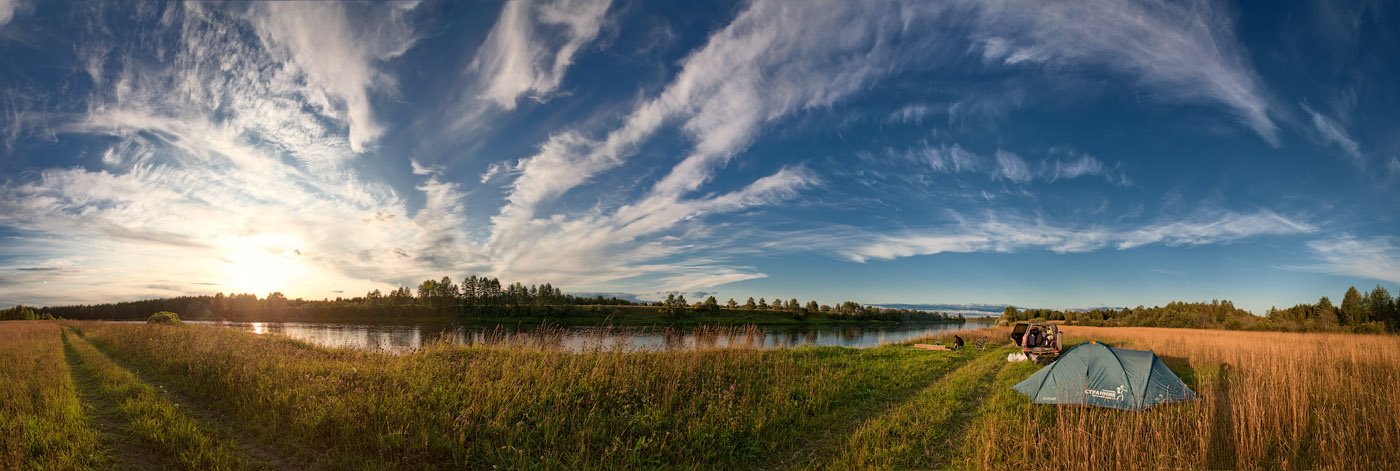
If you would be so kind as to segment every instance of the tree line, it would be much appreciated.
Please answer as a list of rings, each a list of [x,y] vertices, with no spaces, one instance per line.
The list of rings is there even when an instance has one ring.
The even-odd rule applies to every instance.
[[[669,294],[665,300],[651,302],[627,300],[615,297],[570,295],[551,284],[502,283],[498,278],[471,275],[457,282],[447,276],[424,280],[414,289],[402,286],[387,290],[374,289],[361,296],[319,300],[291,299],[277,291],[263,298],[248,293],[189,296],[113,303],[32,308],[23,307],[24,311],[33,315],[73,319],[140,320],[159,310],[177,312],[187,319],[276,320],[280,319],[313,320],[347,319],[372,320],[429,316],[469,316],[499,318],[532,317],[604,316],[620,312],[616,308],[638,308],[674,317],[713,315],[726,311],[740,311],[780,313],[801,321],[817,314],[835,320],[863,321],[963,322],[962,316],[951,316],[945,313],[867,306],[851,301],[829,305],[810,300],[802,304],[796,298],[748,299],[742,304],[732,298],[722,305],[713,295],[691,304],[682,294]],[[14,309],[18,318],[21,306]]]
[[[1107,308],[1083,310],[1020,309],[1009,305],[998,319],[1000,324],[1025,321],[1063,321],[1067,324],[1098,326],[1127,326],[1284,331],[1343,331],[1368,333],[1400,332],[1400,300],[1395,299],[1386,288],[1378,285],[1372,291],[1364,293],[1352,286],[1345,292],[1341,306],[1334,305],[1325,295],[1315,304],[1301,304],[1284,309],[1270,308],[1264,316],[1256,316],[1247,311],[1237,308],[1229,301],[1199,302],[1195,303],[1175,302],[1162,306],[1113,309]]]
[[[723,310],[738,311],[764,311],[785,313],[798,320],[804,320],[813,315],[824,315],[835,320],[880,321],[955,322],[966,321],[961,315],[954,316],[942,312],[889,308],[862,305],[853,301],[847,301],[833,305],[821,304],[811,299],[804,304],[792,297],[785,301],[776,296],[771,304],[766,298],[755,299],[751,296],[741,305],[733,297],[721,305],[715,296],[709,296],[703,301],[688,304],[683,294],[679,295],[672,293],[663,301],[657,303],[664,314],[677,315],[684,315],[688,312],[717,313]]]
[[[43,313],[26,306],[20,305],[0,311],[0,321],[13,320],[46,320],[53,319],[52,315],[47,313]]]

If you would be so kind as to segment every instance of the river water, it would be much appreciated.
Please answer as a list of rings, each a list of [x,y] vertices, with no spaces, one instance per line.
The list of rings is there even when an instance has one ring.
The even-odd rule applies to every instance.
[[[786,326],[722,328],[588,327],[529,328],[451,324],[375,325],[274,322],[186,321],[194,323],[240,329],[259,334],[281,335],[323,346],[399,353],[412,351],[436,341],[470,345],[489,344],[520,344],[576,351],[595,349],[616,349],[634,351],[737,347],[774,348],[805,346],[837,346],[863,348],[906,341],[967,328],[984,327],[979,323],[955,324],[938,324],[807,326],[800,327]]]

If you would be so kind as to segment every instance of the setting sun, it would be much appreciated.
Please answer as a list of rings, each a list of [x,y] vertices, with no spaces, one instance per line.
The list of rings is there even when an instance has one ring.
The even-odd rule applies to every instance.
[[[278,234],[260,234],[253,236],[234,239],[229,242],[225,258],[223,288],[233,293],[251,293],[263,295],[276,291],[287,291],[291,284],[307,274],[309,270],[301,261],[293,239],[289,236]]]

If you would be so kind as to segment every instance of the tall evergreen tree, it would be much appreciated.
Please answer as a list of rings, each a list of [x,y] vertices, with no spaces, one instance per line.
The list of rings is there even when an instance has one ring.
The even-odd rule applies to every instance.
[[[1324,296],[1318,300],[1316,307],[1315,318],[1317,323],[1324,328],[1335,326],[1339,324],[1339,320],[1337,310],[1328,297]]]
[[[1366,322],[1367,317],[1365,311],[1367,307],[1364,302],[1361,294],[1353,285],[1345,292],[1339,312],[1339,320],[1341,324],[1349,326],[1356,325]]]
[[[1388,328],[1393,328],[1395,322],[1394,313],[1391,312],[1394,306],[1392,297],[1388,290],[1378,284],[1369,294],[1367,298],[1368,304],[1368,310],[1371,316],[1371,320],[1384,322]]]

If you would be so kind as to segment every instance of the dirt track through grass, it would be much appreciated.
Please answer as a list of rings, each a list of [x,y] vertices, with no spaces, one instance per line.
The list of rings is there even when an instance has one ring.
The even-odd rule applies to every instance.
[[[95,348],[106,355],[109,360],[125,369],[140,381],[153,387],[168,401],[174,404],[201,425],[223,439],[242,458],[248,469],[291,469],[299,467],[293,453],[276,445],[268,443],[252,430],[236,425],[240,422],[230,414],[208,406],[182,393],[150,373],[103,348],[100,343],[92,343]]]
[[[946,467],[952,458],[949,453],[957,448],[956,440],[967,427],[988,391],[993,377],[1007,365],[1003,358],[1010,349],[991,349],[977,352],[971,361],[923,388],[903,402],[862,423],[836,448],[824,455],[828,460],[819,467],[830,469],[926,469]]]
[[[113,361],[82,338],[66,328],[62,335],[66,355],[85,403],[92,405],[91,411],[97,427],[102,433],[104,443],[114,456],[119,467],[136,469],[171,468],[224,470],[243,468],[245,463],[229,442],[213,433],[210,427],[192,418],[153,387]]]
[[[110,457],[102,448],[98,431],[94,429],[81,401],[70,366],[66,360],[59,325],[35,321],[7,321],[0,329],[0,469],[106,469],[111,467]]]
[[[843,453],[850,436],[863,424],[876,420],[907,403],[911,398],[959,370],[975,358],[978,353],[967,351],[958,353],[903,350],[902,346],[895,354],[934,358],[942,355],[947,362],[933,364],[931,368],[918,372],[895,392],[884,396],[883,400],[869,407],[853,411],[840,419],[835,427],[822,431],[785,453],[780,453],[771,459],[755,465],[755,469],[773,469],[777,468],[800,469],[809,469],[831,459],[832,455]]]
[[[68,338],[70,333],[62,332],[65,356],[88,422],[98,432],[101,445],[112,461],[110,465],[117,469],[141,469],[145,467],[171,467],[175,464],[163,459],[160,454],[127,437],[125,422],[116,403],[98,392],[97,379],[82,363],[76,356]]]

